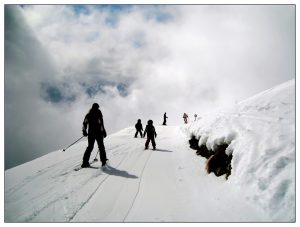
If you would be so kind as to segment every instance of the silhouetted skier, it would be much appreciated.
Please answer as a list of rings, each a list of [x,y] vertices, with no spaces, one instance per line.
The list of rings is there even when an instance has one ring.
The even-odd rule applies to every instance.
[[[197,114],[194,115],[195,119],[194,121],[196,121],[197,118]]]
[[[186,124],[188,123],[188,116],[185,112],[183,115],[185,125]]]
[[[143,127],[141,121],[141,119],[138,119],[137,123],[135,125],[136,130],[135,137],[136,139],[139,132],[142,139],[143,136],[142,135]]]
[[[100,153],[100,158],[103,167],[106,163],[107,159],[103,140],[107,136],[103,121],[103,116],[100,110],[99,109],[99,105],[96,103],[94,103],[88,114],[85,117],[83,123],[83,127],[82,131],[84,136],[88,136],[88,147],[87,147],[83,157],[83,162],[81,166],[83,168],[89,167],[90,166],[89,161],[90,156],[94,146],[95,140],[97,141],[98,146]],[[88,135],[87,132],[87,125],[88,127]]]
[[[153,149],[156,149],[155,136],[156,138],[157,134],[155,130],[155,127],[153,125],[153,121],[151,120],[149,120],[144,132],[144,138],[147,133],[147,139],[145,145],[145,149],[148,149],[149,143],[151,139],[151,141]]]
[[[166,115],[166,111],[164,114],[164,118],[163,125],[166,125],[166,121],[168,117]]]

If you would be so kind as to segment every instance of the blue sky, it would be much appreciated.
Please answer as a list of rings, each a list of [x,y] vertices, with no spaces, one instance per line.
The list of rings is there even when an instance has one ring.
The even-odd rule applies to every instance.
[[[144,15],[146,19],[151,20],[155,19],[155,21],[163,23],[172,20],[172,14],[169,13],[164,10],[167,6],[168,5],[144,5],[122,4],[111,4],[113,5],[108,4],[104,5],[105,4],[98,5],[70,5],[70,7],[74,10],[77,15],[84,14],[88,14],[91,12],[91,8],[94,10],[104,11],[108,12],[113,16],[117,17],[116,16],[121,13],[128,13],[132,10],[138,8],[146,11],[145,15]],[[113,24],[116,23],[112,20],[116,18],[109,17],[107,22]]]
[[[77,14],[81,14],[82,13],[86,14],[89,12],[89,8],[92,7],[92,8],[104,11],[110,11],[108,12],[114,13],[123,11],[127,11],[131,9],[134,5],[118,4],[108,4],[90,5],[81,5],[77,4],[79,5],[70,5],[74,10]]]

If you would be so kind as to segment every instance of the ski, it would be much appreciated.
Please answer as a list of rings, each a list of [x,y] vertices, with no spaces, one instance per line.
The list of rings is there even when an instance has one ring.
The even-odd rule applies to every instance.
[[[74,168],[74,171],[78,171],[84,168],[81,167],[81,165],[79,166]],[[98,169],[98,167],[88,166],[90,167],[84,167],[87,168]],[[90,165],[98,161],[99,160],[94,160],[88,164],[90,164]]]
[[[91,166],[82,168],[81,166],[76,168],[75,167],[74,171],[78,171],[85,168],[88,169],[99,169],[99,167],[97,167]]]
[[[82,165],[79,166],[74,168],[74,171],[78,171],[82,169],[84,169],[80,166]],[[99,169],[99,167],[89,166],[90,167],[85,167],[85,168],[98,169]],[[95,159],[89,163],[90,165],[98,161],[98,159],[95,160]],[[107,164],[109,164],[108,160],[109,162],[109,159],[106,159],[107,161],[105,166],[110,166]]]

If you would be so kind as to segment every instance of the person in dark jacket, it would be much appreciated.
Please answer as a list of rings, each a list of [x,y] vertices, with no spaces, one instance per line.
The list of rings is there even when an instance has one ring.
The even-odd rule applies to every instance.
[[[88,136],[88,147],[87,147],[83,157],[83,161],[81,167],[85,168],[90,166],[89,161],[90,156],[94,146],[95,140],[97,141],[98,146],[100,153],[100,158],[103,167],[106,163],[107,159],[106,157],[106,153],[103,139],[107,136],[106,131],[104,127],[103,118],[102,112],[99,109],[99,105],[96,103],[94,103],[88,114],[85,117],[83,123],[83,127],[82,131],[84,136]],[[87,126],[88,128],[88,134],[87,131]]]
[[[149,120],[144,132],[144,138],[147,133],[147,139],[145,145],[145,149],[148,149],[149,143],[151,141],[153,149],[155,150],[156,148],[155,137],[156,139],[157,134],[155,130],[155,127],[153,125],[153,121],[151,120]]]
[[[194,121],[198,120],[197,119],[197,114],[194,114],[195,120]]]
[[[188,116],[185,112],[183,115],[185,125],[186,124],[188,123]]]
[[[137,123],[135,125],[136,130],[135,137],[136,139],[139,132],[142,139],[143,136],[142,135],[143,127],[141,121],[141,119],[138,119]]]
[[[166,111],[164,114],[164,118],[163,125],[166,125],[166,122],[168,117],[166,115]]]

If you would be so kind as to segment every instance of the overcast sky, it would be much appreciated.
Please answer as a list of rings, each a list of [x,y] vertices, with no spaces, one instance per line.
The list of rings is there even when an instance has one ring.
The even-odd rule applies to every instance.
[[[228,106],[295,77],[295,6],[289,5],[146,5],[85,6],[81,5],[32,5],[18,6],[5,6],[5,169],[15,166],[52,151],[64,148],[81,136],[83,118],[95,101],[100,104],[108,134],[135,124],[139,117],[145,126],[147,119],[152,119],[155,125],[162,124],[164,111],[168,116],[168,123],[172,125],[183,124],[182,114],[186,111],[190,117],[196,113],[200,116],[223,106]]]

